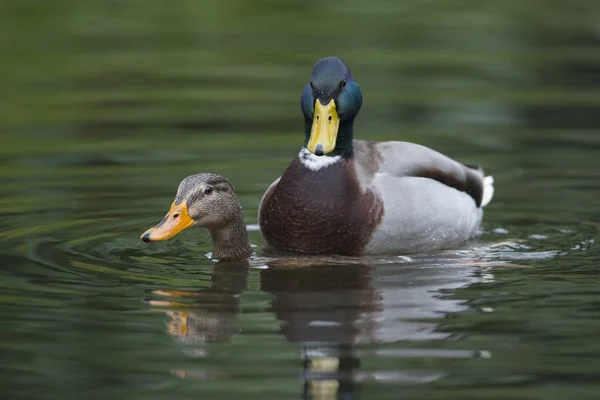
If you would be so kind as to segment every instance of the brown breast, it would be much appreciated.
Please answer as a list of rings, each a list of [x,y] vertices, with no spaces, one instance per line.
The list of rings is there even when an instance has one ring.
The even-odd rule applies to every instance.
[[[266,242],[277,248],[298,252],[316,254],[361,254],[375,229],[380,223],[383,213],[383,203],[371,190],[362,191],[356,177],[353,158],[348,158],[318,171],[313,171],[307,168],[296,158],[287,169],[274,189],[265,196],[260,212],[260,227]]]

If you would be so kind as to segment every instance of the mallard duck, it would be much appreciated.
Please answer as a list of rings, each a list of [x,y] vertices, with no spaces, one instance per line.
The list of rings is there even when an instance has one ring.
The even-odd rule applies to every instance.
[[[394,254],[434,250],[454,247],[475,236],[482,219],[482,208],[490,202],[494,192],[492,176],[485,177],[481,168],[463,164],[424,146],[406,142],[379,142],[354,140],[353,123],[362,105],[361,89],[344,62],[337,57],[326,57],[316,63],[301,96],[301,106],[305,121],[305,137],[303,147],[284,173],[266,190],[259,207],[259,225],[267,244],[272,247],[296,252],[318,254]]]
[[[210,231],[213,242],[212,258],[220,261],[245,259],[251,255],[252,251],[244,220],[241,206],[233,185],[223,176],[210,173],[201,173],[186,177],[179,185],[175,199],[169,211],[161,222],[141,235],[141,239],[145,242],[165,241],[169,239],[185,229],[194,226],[204,227]]]

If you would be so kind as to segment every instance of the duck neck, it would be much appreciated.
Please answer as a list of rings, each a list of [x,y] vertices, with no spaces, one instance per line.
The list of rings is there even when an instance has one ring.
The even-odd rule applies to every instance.
[[[222,260],[235,260],[244,259],[250,256],[252,251],[249,239],[243,217],[241,214],[237,216],[229,224],[222,227],[214,228],[209,228],[213,242],[212,258]]]
[[[340,123],[337,136],[336,145],[334,151],[325,155],[332,157],[337,156],[341,156],[345,158],[349,158],[353,156],[353,128],[354,118]],[[305,140],[304,147],[306,148],[310,139],[312,126],[312,120],[305,119]]]

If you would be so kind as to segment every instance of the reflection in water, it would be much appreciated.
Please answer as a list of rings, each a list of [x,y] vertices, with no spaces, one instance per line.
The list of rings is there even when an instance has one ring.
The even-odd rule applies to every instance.
[[[185,350],[188,355],[201,358],[206,355],[205,343],[226,341],[238,332],[235,326],[235,320],[240,311],[239,302],[239,296],[246,288],[248,273],[248,268],[244,266],[238,267],[234,266],[217,264],[214,269],[210,288],[194,291],[172,290],[153,290],[154,295],[173,298],[171,300],[161,299],[151,299],[147,301],[151,306],[171,308],[166,313],[170,318],[167,324],[167,332],[175,341],[190,346]]]
[[[449,335],[436,331],[441,313],[461,311],[466,307],[461,301],[446,299],[440,296],[440,290],[452,289],[481,280],[480,272],[464,261],[423,266],[413,262],[391,272],[388,266],[371,266],[363,264],[298,266],[297,259],[294,267],[284,267],[281,260],[260,272],[261,290],[273,295],[270,308],[280,322],[280,333],[291,342],[299,343],[303,363],[304,395],[308,397],[328,398],[338,396],[354,397],[359,383],[364,380],[405,380],[413,382],[429,382],[443,375],[434,371],[407,371],[403,373],[382,371],[360,372],[361,356],[372,356],[370,352],[360,348],[363,344],[387,342],[442,339]],[[248,268],[217,264],[214,269],[211,288],[195,291],[154,291],[161,298],[149,300],[150,305],[169,308],[168,334],[178,342],[193,346],[195,350],[185,352],[192,357],[206,357],[208,343],[226,341],[239,332],[235,327],[240,308],[239,299],[247,284]],[[203,371],[176,370],[175,374],[182,377],[208,378],[209,374]],[[404,353],[396,349],[388,354],[379,350],[376,356],[397,356]],[[431,356],[436,350],[424,349],[424,355]],[[411,356],[419,353],[419,349],[412,349]]]
[[[393,271],[380,269],[373,272],[374,285],[381,298],[380,302],[381,306],[379,312],[371,318],[377,321],[377,328],[375,334],[375,340],[379,342],[393,342],[401,340],[419,341],[428,340],[437,340],[447,338],[450,334],[441,332],[437,329],[439,319],[443,313],[448,313],[464,311],[467,307],[464,301],[445,298],[440,293],[444,291],[456,289],[466,285],[481,281],[483,277],[480,266],[485,264],[464,258],[445,262],[429,263],[425,265],[412,265],[412,267],[397,269]],[[372,341],[369,336],[364,341]]]
[[[358,337],[371,330],[374,324],[357,324],[363,318],[369,319],[378,308],[378,297],[371,285],[370,267],[363,265],[331,266],[324,265],[293,269],[275,268],[264,270],[261,274],[261,289],[274,295],[271,309],[280,321],[281,332],[289,341],[301,343],[302,356],[304,360],[304,395],[325,398],[336,395],[350,395],[356,391],[356,372],[360,365],[360,361],[355,354],[354,347]]]

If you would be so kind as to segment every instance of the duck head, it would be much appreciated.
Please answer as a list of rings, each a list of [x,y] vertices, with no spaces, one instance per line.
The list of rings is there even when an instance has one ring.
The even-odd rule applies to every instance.
[[[305,118],[306,134],[304,146],[310,152],[318,156],[330,155],[331,156],[349,154],[352,150],[352,131],[353,121],[359,111],[362,104],[362,94],[359,86],[352,76],[349,69],[343,61],[336,57],[328,57],[319,60],[313,68],[309,82],[304,88],[301,98],[301,106]]]
[[[160,223],[146,231],[141,237],[144,242],[164,241],[171,238],[180,232],[192,226],[202,226],[212,232],[228,225],[235,219],[243,218],[241,211],[241,207],[233,186],[227,179],[217,174],[201,173],[184,178],[178,188],[176,197],[169,211]]]

